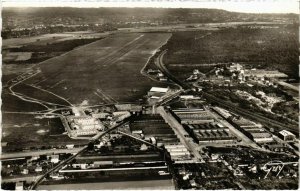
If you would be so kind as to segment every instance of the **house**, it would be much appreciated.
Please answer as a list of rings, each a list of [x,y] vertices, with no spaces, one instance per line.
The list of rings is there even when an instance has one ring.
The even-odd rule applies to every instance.
[[[57,163],[59,162],[59,155],[52,155],[51,158],[51,162],[56,164]]]
[[[37,166],[35,169],[35,172],[42,172],[43,170],[41,166]]]
[[[23,190],[23,182],[17,182],[15,186],[15,190]]]

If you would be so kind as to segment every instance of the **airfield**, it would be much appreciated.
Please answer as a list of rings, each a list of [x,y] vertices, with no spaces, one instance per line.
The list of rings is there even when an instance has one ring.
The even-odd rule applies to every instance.
[[[2,96],[3,102],[2,110],[3,116],[3,141],[10,143],[11,146],[18,147],[18,145],[29,146],[72,142],[71,138],[60,134],[64,131],[61,124],[57,122],[57,118],[38,119],[38,111],[67,107],[77,105],[86,105],[91,106],[105,104],[131,102],[138,102],[152,86],[169,86],[152,80],[143,74],[142,71],[150,58],[171,37],[171,33],[120,33],[109,35],[105,38],[83,46],[78,47],[60,56],[54,57],[43,62],[34,65],[21,75],[14,77],[9,80],[4,81]],[[24,134],[24,127],[28,133]],[[55,41],[59,39],[51,39]]]
[[[150,57],[155,53],[157,49],[165,43],[171,35],[167,33],[132,33],[128,34],[123,34],[113,35],[85,46],[78,48],[63,55],[45,61],[36,66],[41,72],[32,77],[15,86],[14,91],[28,96],[32,96],[37,99],[54,103],[58,102],[63,105],[82,104],[82,103],[91,104],[126,102],[133,102],[142,97],[150,87],[156,83],[141,74],[142,69]],[[57,102],[53,100],[56,96]]]

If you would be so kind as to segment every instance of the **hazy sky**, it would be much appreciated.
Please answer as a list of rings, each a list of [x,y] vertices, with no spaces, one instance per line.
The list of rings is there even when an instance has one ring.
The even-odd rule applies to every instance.
[[[59,7],[63,6],[76,7],[153,7],[176,8],[211,8],[224,9],[230,11],[242,12],[255,13],[299,13],[299,0],[3,0],[2,6],[5,7]]]

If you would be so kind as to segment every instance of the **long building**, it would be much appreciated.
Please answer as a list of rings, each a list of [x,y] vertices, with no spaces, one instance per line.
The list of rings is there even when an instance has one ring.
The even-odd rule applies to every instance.
[[[203,109],[175,109],[171,111],[176,119],[182,124],[198,124],[207,123],[211,123],[215,121],[211,114]]]
[[[258,69],[254,70],[245,70],[244,72],[244,76],[247,77],[256,77],[260,78],[264,77],[275,78],[284,78],[288,77],[287,75],[283,73],[278,71],[279,70],[261,70]]]
[[[231,120],[231,121],[235,127],[243,133],[249,138],[258,143],[263,143],[272,142],[274,141],[273,138],[272,134],[271,134],[264,129],[261,124],[257,124],[249,120],[242,118],[238,119],[235,119]]]
[[[208,123],[204,124],[197,124],[187,125],[188,129],[189,132],[196,142],[200,143],[198,144],[205,143],[213,143],[211,142],[218,143],[226,143],[234,141],[238,139],[232,134],[228,128],[223,126],[222,124],[216,123]]]

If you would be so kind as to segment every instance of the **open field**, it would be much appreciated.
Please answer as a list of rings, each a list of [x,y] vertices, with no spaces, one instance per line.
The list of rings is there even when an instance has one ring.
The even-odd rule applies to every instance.
[[[34,67],[34,65],[41,62],[54,57],[59,56],[74,49],[96,41],[103,38],[104,34],[100,33],[103,37],[93,38],[79,38],[71,36],[71,37],[62,38],[58,40],[54,39],[49,39],[44,41],[30,42],[30,41],[26,44],[15,47],[8,48],[3,50],[2,79],[2,83],[4,84],[18,75],[28,72],[32,72],[30,68]],[[25,38],[20,38],[20,44],[23,42]]]
[[[13,52],[5,53],[4,51],[3,56],[3,60],[4,62],[9,61],[22,61],[29,60],[31,58],[32,54],[31,52]]]
[[[26,114],[6,113],[2,113],[3,120],[2,125],[2,142],[7,142],[7,146],[2,148],[2,152],[3,151],[26,148],[34,147],[35,148],[40,148],[43,146],[47,147],[52,146],[57,146],[69,144],[80,143],[85,143],[85,140],[75,140],[71,139],[66,135],[62,135],[64,129],[61,123],[59,118],[47,119],[39,119],[32,115]]]
[[[151,86],[162,85],[152,81],[140,73],[142,69],[156,49],[163,45],[170,35],[166,33],[161,34],[157,33],[145,34],[134,33],[132,34],[122,34],[100,40],[83,47],[78,48],[61,56],[50,59],[39,65],[41,73],[25,81],[26,84],[33,84],[45,90],[50,91],[65,98],[74,104],[79,104],[83,102],[90,104],[108,103],[117,101],[121,102],[136,101],[142,97]],[[37,89],[30,92],[30,96],[39,94],[40,90]],[[25,89],[22,93],[27,94]],[[17,89],[19,85],[14,88]]]
[[[68,40],[78,39],[85,38],[98,38],[103,37],[109,34],[108,32],[104,33],[97,33],[84,31],[78,31],[76,32],[57,33],[51,34],[47,34],[38,36],[28,37],[18,38],[4,39],[2,43],[3,43],[3,49],[9,48],[12,47],[17,47],[27,45],[44,45],[58,42]]]
[[[226,28],[214,31],[180,32],[175,32],[170,39],[165,47],[169,50],[164,57],[164,60],[171,72],[181,71],[181,69],[185,69],[182,73],[177,75],[186,77],[190,75],[194,68],[201,70],[203,68],[198,66],[202,64],[236,62],[249,64],[255,67],[265,67],[269,69],[276,69],[287,74],[291,77],[298,78],[298,66],[299,60],[298,56],[299,52],[298,47],[299,32],[297,34],[298,26],[294,25],[281,26],[283,25],[266,26],[262,27],[258,25],[248,25],[235,28]],[[182,63],[187,66],[182,67]]]

